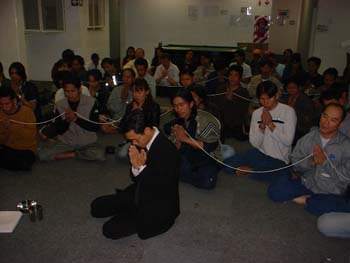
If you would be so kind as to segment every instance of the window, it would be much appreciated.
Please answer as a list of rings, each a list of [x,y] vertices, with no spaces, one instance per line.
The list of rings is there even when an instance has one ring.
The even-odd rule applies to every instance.
[[[47,32],[54,31],[52,32],[59,31],[64,31],[64,25],[63,0],[23,0],[23,4],[25,27],[25,31],[38,31]]]
[[[91,30],[101,30],[104,26],[105,14],[104,5],[105,1],[103,0],[90,0],[88,1],[89,5],[88,4],[89,12],[89,22],[88,29]]]

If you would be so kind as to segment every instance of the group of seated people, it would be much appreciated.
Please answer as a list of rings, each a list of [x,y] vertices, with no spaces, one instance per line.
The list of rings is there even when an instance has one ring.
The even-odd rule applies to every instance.
[[[268,194],[271,199],[278,202],[291,200],[305,206],[306,210],[320,217],[319,222],[320,231],[331,236],[350,236],[350,189],[349,154],[346,149],[350,146],[349,114],[346,108],[348,104],[348,89],[339,81],[336,69],[328,68],[322,76],[317,72],[322,60],[316,57],[308,58],[308,72],[302,70],[300,54],[295,54],[286,49],[284,64],[278,63],[274,54],[254,51],[250,66],[246,61],[243,49],[236,52],[234,61],[228,65],[219,56],[212,65],[210,56],[206,53],[200,55],[200,65],[196,65],[193,51],[187,52],[180,68],[171,62],[171,57],[159,48],[151,65],[145,58],[144,50],[128,48],[127,55],[123,60],[121,71],[112,58],[104,58],[100,65],[97,53],[91,56],[92,62],[86,72],[83,58],[70,50],[64,51],[52,70],[52,77],[55,88],[53,119],[41,127],[34,125],[41,119],[39,94],[35,85],[27,80],[24,66],[17,61],[9,67],[10,80],[6,79],[1,65],[0,70],[0,167],[11,170],[30,170],[37,157],[41,161],[47,161],[72,158],[94,161],[105,161],[106,150],[98,143],[97,131],[109,134],[120,132],[126,134],[131,114],[141,111],[149,127],[155,127],[172,142],[179,154],[179,176],[182,181],[203,189],[215,189],[220,170],[236,175],[248,175],[253,179],[269,183]],[[172,109],[162,114],[160,106],[155,100],[157,86],[179,87],[171,96]],[[241,140],[249,140],[253,148],[243,153],[235,153],[233,148],[222,143],[232,137]],[[130,137],[118,156],[135,156]],[[141,154],[136,161],[145,157]],[[37,133],[41,141],[37,142]]]

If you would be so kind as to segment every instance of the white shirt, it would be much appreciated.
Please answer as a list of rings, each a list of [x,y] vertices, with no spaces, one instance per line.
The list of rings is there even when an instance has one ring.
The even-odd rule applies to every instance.
[[[179,74],[180,72],[178,68],[175,64],[171,63],[170,64],[168,70],[168,75],[178,83],[179,83]],[[157,66],[154,76],[155,81],[156,80],[161,77],[163,73],[164,67],[161,63],[159,66]],[[161,79],[159,83],[160,86],[172,86],[169,82],[167,78],[168,77],[165,77]]]
[[[249,136],[249,140],[251,144],[265,154],[274,158],[284,161],[285,163],[289,163],[289,155],[291,152],[292,144],[294,137],[295,130],[297,118],[295,112],[293,108],[287,105],[280,103],[279,102],[274,109],[270,111],[271,116],[274,121],[275,128],[272,132],[267,126],[263,132],[260,130],[258,121],[261,121],[261,115],[263,110],[263,106],[259,108],[253,112],[250,128]]]
[[[151,139],[146,146],[147,151],[149,151],[150,148],[157,136],[158,136],[159,132],[158,128],[157,127],[153,127],[154,133]],[[137,167],[132,166],[132,173],[135,177],[139,175],[143,170],[144,169],[146,168],[146,165],[144,165],[139,168],[135,168]]]

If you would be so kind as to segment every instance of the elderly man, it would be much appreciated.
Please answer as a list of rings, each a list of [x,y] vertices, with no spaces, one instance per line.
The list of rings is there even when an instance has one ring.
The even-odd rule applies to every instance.
[[[345,117],[345,110],[340,104],[331,103],[326,106],[322,112],[319,124],[320,128],[315,128],[299,140],[291,155],[291,159],[292,163],[301,162],[294,165],[292,170],[282,170],[281,175],[276,182],[270,185],[268,192],[271,199],[275,201],[286,201],[291,200],[299,204],[305,205],[306,210],[316,215],[331,212],[350,212],[350,206],[345,196],[347,192],[350,181],[350,154],[349,150],[350,144],[350,140],[338,130]],[[300,161],[312,153],[313,152],[313,157]]]

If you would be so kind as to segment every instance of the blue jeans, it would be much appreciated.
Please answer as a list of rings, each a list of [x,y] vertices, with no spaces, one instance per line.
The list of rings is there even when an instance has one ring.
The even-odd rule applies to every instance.
[[[316,194],[309,190],[302,184],[300,179],[291,179],[287,170],[283,175],[279,176],[277,180],[269,186],[268,191],[268,196],[274,201],[278,202],[282,202],[292,200],[297,197],[305,195],[310,195],[306,202],[306,206],[305,209],[312,214],[319,216],[325,213],[334,212],[350,212],[350,201],[343,196],[331,194]]]
[[[350,238],[350,213],[327,213],[318,218],[318,228],[321,233],[329,237],[331,237]]]
[[[218,165],[213,161],[208,160],[198,163],[190,162],[186,155],[181,155],[181,160],[180,177],[181,181],[189,183],[198,188],[207,189],[209,190],[215,188],[217,180],[217,176],[220,170]]]
[[[224,160],[224,163],[234,167],[247,166],[251,167],[253,170],[260,171],[270,170],[286,166],[284,162],[278,159],[273,158],[261,152],[258,149],[254,148],[242,153],[237,153],[230,158]],[[281,172],[263,173],[255,173],[253,172],[248,176],[252,179],[269,182],[270,183],[274,181]],[[235,170],[224,166],[223,170],[229,174],[235,174]]]

